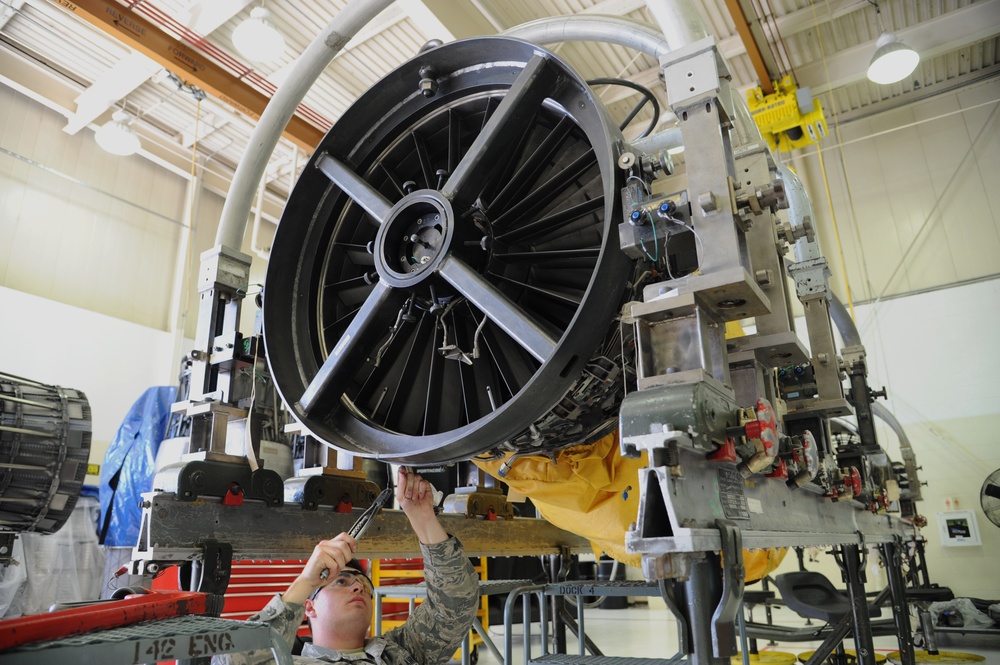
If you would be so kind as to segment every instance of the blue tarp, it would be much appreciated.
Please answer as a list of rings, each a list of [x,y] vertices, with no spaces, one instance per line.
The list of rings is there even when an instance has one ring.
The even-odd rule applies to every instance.
[[[104,530],[102,544],[115,547],[133,547],[137,544],[141,515],[141,493],[151,491],[155,456],[165,433],[176,391],[176,387],[154,387],[148,389],[131,407],[106,453],[100,472],[100,487],[101,523]]]

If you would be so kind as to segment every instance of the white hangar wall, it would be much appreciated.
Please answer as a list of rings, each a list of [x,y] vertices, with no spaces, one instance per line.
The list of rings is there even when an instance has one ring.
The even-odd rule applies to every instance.
[[[993,250],[998,222],[996,176],[1000,159],[994,105],[1000,83],[993,81],[970,90],[945,95],[891,113],[912,114],[914,126],[867,140],[886,120],[882,117],[844,127],[845,149],[827,153],[849,168],[827,166],[835,208],[846,239],[861,238],[865,252],[844,242],[849,275],[868,285],[853,296],[858,300],[967,281],[958,286],[908,295],[857,308],[859,326],[870,353],[874,385],[889,387],[889,405],[904,423],[929,481],[921,511],[929,516],[928,556],[932,577],[963,595],[1000,596],[1000,568],[985,553],[1000,546],[1000,532],[979,515],[983,546],[961,549],[940,547],[933,513],[943,509],[944,497],[957,498],[963,508],[978,510],[978,489],[987,472],[1000,466],[995,432],[1000,431],[1000,390],[992,379],[1000,373],[1000,362],[993,348],[1000,319],[1000,282],[988,278],[1000,273],[1000,253]],[[190,308],[186,322],[178,316],[182,296],[195,301],[193,267],[185,276],[177,271],[186,250],[194,257],[213,244],[222,198],[203,191],[194,218],[191,250],[183,237],[187,180],[140,158],[116,158],[99,151],[88,131],[72,137],[63,133],[61,116],[0,85],[0,369],[86,391],[95,409],[94,461],[98,462],[126,411],[145,387],[175,382],[177,354],[190,345],[196,311]],[[808,157],[802,160],[823,229],[825,205],[822,186]],[[928,222],[921,246],[907,253],[905,248],[931,213],[941,216]],[[250,283],[262,282],[264,262],[255,258]],[[854,163],[871,164],[871,149],[877,152],[879,168],[855,170]],[[921,171],[923,177],[896,178],[904,166]],[[888,277],[901,261],[907,281]],[[891,454],[899,448],[890,434],[883,437]],[[882,248],[886,241],[898,247],[894,254]]]

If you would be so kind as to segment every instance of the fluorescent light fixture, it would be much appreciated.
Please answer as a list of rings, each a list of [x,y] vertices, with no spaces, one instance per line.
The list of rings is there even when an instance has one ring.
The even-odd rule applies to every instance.
[[[251,12],[250,17],[241,23],[234,31],[232,37],[234,45],[244,57],[255,62],[269,62],[277,60],[284,54],[285,41],[283,36],[274,25],[271,19],[271,12],[264,7],[254,7]]]
[[[889,84],[897,82],[909,76],[915,69],[919,63],[920,57],[918,53],[898,40],[893,33],[883,32],[876,42],[876,50],[867,71],[868,78],[875,83],[884,84]]]
[[[131,127],[133,120],[131,116],[123,110],[116,110],[111,120],[99,128],[95,133],[95,140],[102,149],[112,154],[120,156],[127,156],[136,153],[141,147],[141,140]]]

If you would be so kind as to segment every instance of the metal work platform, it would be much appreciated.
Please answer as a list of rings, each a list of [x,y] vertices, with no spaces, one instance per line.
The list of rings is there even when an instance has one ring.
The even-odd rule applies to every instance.
[[[6,665],[43,665],[47,663],[74,663],[80,665],[127,665],[178,659],[190,659],[226,653],[270,648],[278,665],[292,665],[292,660],[289,648],[282,637],[265,623],[228,620],[203,616],[182,616],[26,645],[0,653],[0,660]]]
[[[426,583],[406,584],[379,587],[375,589],[375,635],[382,635],[382,604],[384,598],[408,598],[410,606],[408,611],[413,612],[416,599],[426,597],[427,593]],[[516,589],[529,585],[531,581],[526,579],[517,580],[486,580],[479,583],[479,596],[484,596],[508,594]],[[500,653],[477,615],[473,622],[473,628],[482,639],[483,643],[495,658],[501,662],[505,662],[504,655]],[[469,636],[467,634],[461,645],[462,665],[469,665],[471,661],[471,652]]]
[[[621,597],[626,596],[661,596],[661,590],[658,584],[640,580],[595,582],[587,581],[569,581],[539,585],[526,585],[514,589],[509,593],[504,612],[505,634],[504,664],[512,664],[513,640],[512,630],[514,609],[517,598],[524,596],[522,606],[524,631],[523,646],[523,661],[525,665],[547,664],[552,663],[570,665],[673,665],[685,662],[685,653],[679,653],[669,658],[650,658],[616,657],[600,655],[585,655],[586,649],[594,650],[594,646],[588,642],[585,632],[583,596]],[[578,641],[578,654],[550,654],[548,629],[549,613],[546,597],[576,596],[576,630]],[[530,597],[535,596],[539,604],[542,654],[536,656],[531,653]]]

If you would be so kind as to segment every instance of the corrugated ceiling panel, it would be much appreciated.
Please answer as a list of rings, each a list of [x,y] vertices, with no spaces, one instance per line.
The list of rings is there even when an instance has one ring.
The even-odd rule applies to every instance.
[[[889,85],[880,85],[864,80],[840,88],[831,95],[823,95],[823,101],[828,115],[848,114],[891,100],[898,100],[913,93],[931,94],[938,90],[943,90],[960,77],[972,79],[978,74],[984,77],[997,75],[1000,62],[997,58],[1000,47],[1000,37],[995,37],[935,58],[922,60],[915,73],[903,81]]]
[[[428,39],[408,20],[403,20],[391,26],[383,33],[336,57],[324,74],[308,92],[305,101],[308,105],[320,111],[333,122],[339,117],[354,100],[403,61],[412,57]]]
[[[708,0],[698,4],[702,16],[706,24],[706,28],[709,34],[714,35],[719,39],[725,38],[735,33],[735,25],[727,7],[723,1]]]
[[[481,0],[497,18],[508,28],[540,18],[552,15],[543,7],[543,3],[530,0]]]
[[[129,49],[71,16],[60,16],[68,20],[56,21],[51,12],[62,12],[45,0],[29,0],[4,28],[3,34],[21,48],[51,62],[57,69],[70,72],[85,85],[92,83],[108,73],[115,62],[129,53]],[[164,138],[179,140],[179,133],[170,129],[193,126],[196,103],[189,93],[181,91],[168,78],[158,82],[149,81],[126,98],[128,110],[133,114],[143,116],[155,127],[162,128]],[[214,155],[229,167],[234,167],[246,146],[246,140],[255,122],[232,111],[229,107],[207,99],[202,106],[213,107],[207,114],[227,115],[231,120],[227,127],[204,138],[202,154]],[[189,149],[178,144],[175,153],[184,155]]]
[[[30,52],[46,57],[53,55],[64,72],[72,72],[76,80],[89,83],[108,70],[111,65],[130,53],[129,49],[97,33],[88,25],[72,17],[68,21],[63,20],[65,12],[52,3],[41,0],[33,0],[24,5],[4,27],[3,34]]]

